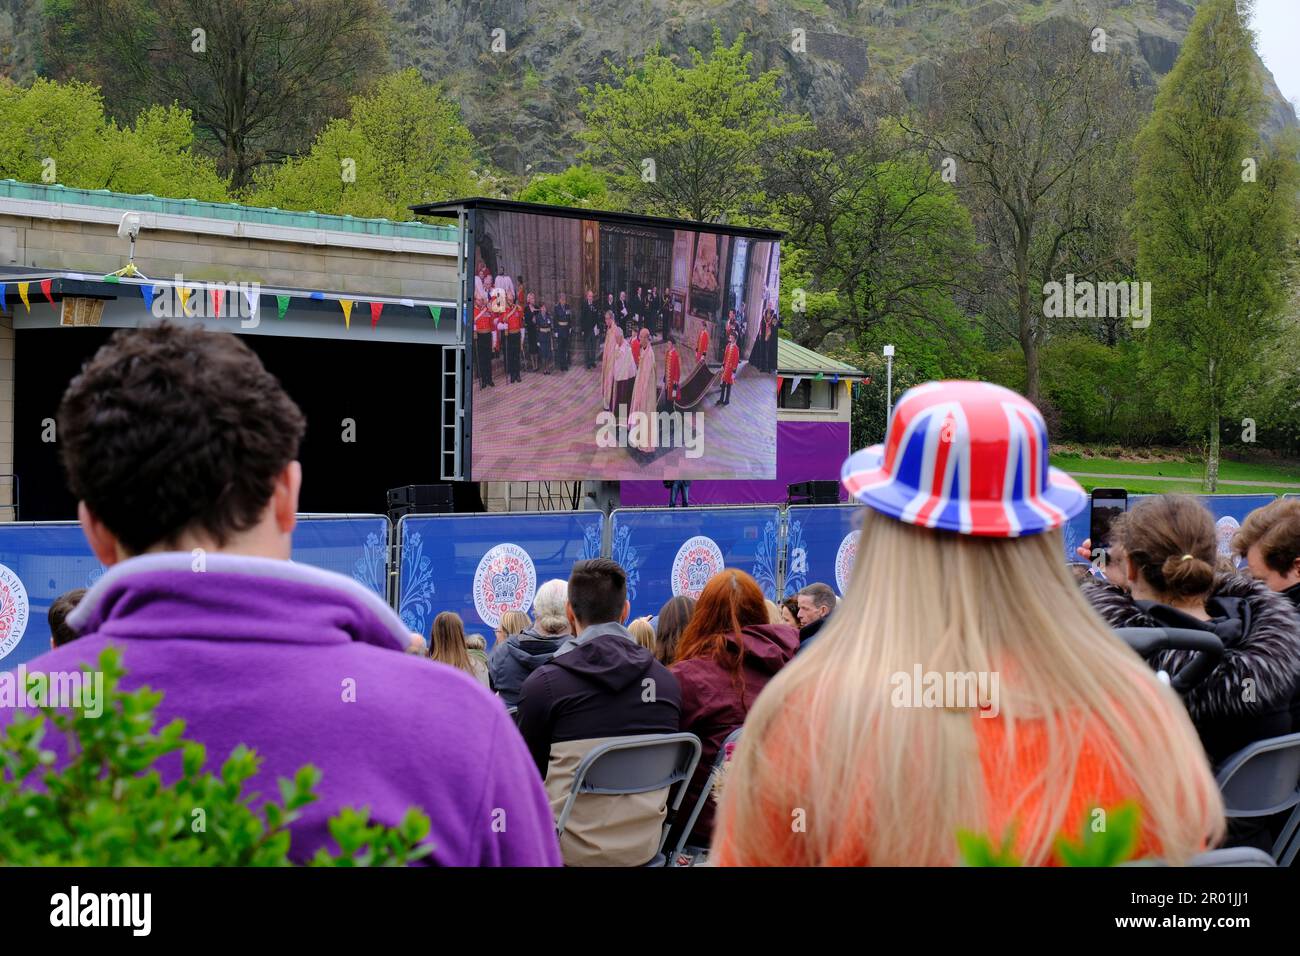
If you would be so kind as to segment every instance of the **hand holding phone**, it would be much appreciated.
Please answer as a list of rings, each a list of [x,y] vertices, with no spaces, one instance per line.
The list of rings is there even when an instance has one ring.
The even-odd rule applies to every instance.
[[[1090,560],[1104,569],[1106,563],[1109,559],[1110,539],[1110,530],[1115,518],[1126,511],[1128,495],[1126,489],[1110,488],[1096,488],[1091,495],[1090,526]]]

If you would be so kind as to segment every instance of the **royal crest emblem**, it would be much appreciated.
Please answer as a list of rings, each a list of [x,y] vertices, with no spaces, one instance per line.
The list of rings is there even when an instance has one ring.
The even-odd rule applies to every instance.
[[[537,579],[535,567],[529,553],[516,544],[503,543],[490,548],[480,561],[474,575],[473,592],[475,607],[482,622],[494,628],[498,626],[503,615],[510,610],[526,611],[531,607],[536,590]]]
[[[710,578],[724,569],[724,562],[721,548],[711,539],[703,535],[690,538],[682,544],[674,560],[671,575],[673,596],[684,595],[697,599]]]

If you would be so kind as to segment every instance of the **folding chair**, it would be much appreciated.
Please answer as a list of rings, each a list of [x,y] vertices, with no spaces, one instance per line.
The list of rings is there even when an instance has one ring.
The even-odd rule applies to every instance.
[[[1187,650],[1198,652],[1172,676],[1163,671],[1157,672],[1175,691],[1182,694],[1205,679],[1222,657],[1223,647],[1220,638],[1212,632],[1188,628],[1138,627],[1114,628],[1116,634],[1144,659],[1149,659],[1154,653],[1164,650]]]
[[[632,735],[611,740],[594,748],[583,756],[575,772],[573,784],[556,821],[557,838],[562,837],[577,798],[582,794],[629,795],[667,789],[667,812],[654,857],[645,866],[664,866],[663,848],[688,784],[698,763],[702,748],[698,737],[690,733]]]
[[[681,856],[695,824],[712,794],[716,783],[730,758],[735,746],[738,742],[743,728],[736,728],[725,739],[715,758],[709,774],[701,793],[684,825],[680,838],[670,854],[668,865],[677,868]],[[702,856],[707,849],[706,847],[690,847],[698,852],[690,854],[692,861]]]
[[[1276,862],[1267,852],[1255,847],[1228,847],[1205,852],[1193,858],[1188,865],[1194,867],[1277,867]]]
[[[1300,850],[1300,837],[1296,834],[1300,825],[1300,732],[1254,742],[1231,756],[1222,764],[1216,775],[1223,797],[1226,817],[1230,819],[1268,817],[1292,810],[1270,852],[1273,859],[1281,866],[1291,866]]]

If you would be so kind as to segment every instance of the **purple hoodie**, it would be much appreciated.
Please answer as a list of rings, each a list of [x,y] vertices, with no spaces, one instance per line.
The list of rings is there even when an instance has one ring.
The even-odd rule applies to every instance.
[[[408,807],[419,807],[431,820],[432,863],[448,866],[559,866],[560,860],[553,819],[538,772],[504,706],[467,673],[403,652],[409,633],[395,613],[369,590],[341,575],[288,561],[219,554],[206,555],[206,571],[194,572],[189,552],[138,556],[113,567],[98,581],[67,620],[83,636],[28,663],[28,671],[66,671],[96,660],[107,643],[124,647],[125,690],[146,684],[163,693],[158,727],[177,716],[186,721],[185,737],[207,745],[207,769],[215,771],[238,743],[248,744],[263,757],[262,770],[247,784],[245,793],[278,794],[276,782],[309,762],[323,771],[316,800],[292,826],[291,859],[306,862],[322,845],[335,849],[325,824],[342,806],[369,807],[372,821],[396,825]],[[179,774],[179,754],[160,762],[165,781]],[[63,741],[51,736],[46,742],[62,759]],[[0,727],[12,719],[12,710],[0,710]]]

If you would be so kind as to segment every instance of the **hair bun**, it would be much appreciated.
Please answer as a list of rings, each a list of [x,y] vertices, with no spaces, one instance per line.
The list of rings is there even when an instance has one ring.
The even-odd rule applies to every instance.
[[[1161,573],[1169,590],[1177,595],[1197,595],[1209,591],[1213,583],[1215,571],[1212,564],[1190,554],[1169,556],[1161,566]]]

